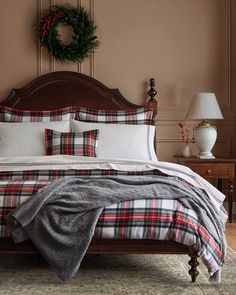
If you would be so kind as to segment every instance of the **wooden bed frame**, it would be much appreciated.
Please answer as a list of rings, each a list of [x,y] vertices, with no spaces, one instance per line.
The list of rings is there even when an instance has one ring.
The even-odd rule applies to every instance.
[[[0,103],[2,105],[19,109],[32,110],[41,110],[56,109],[73,105],[95,109],[111,109],[115,110],[122,109],[133,109],[142,107],[131,103],[125,98],[121,94],[118,89],[111,89],[95,79],[85,75],[75,72],[63,71],[46,74],[32,81],[24,87],[20,89],[13,89],[8,97]],[[130,253],[137,254],[188,254],[191,258],[189,262],[190,268],[189,273],[193,282],[195,282],[196,278],[199,273],[197,269],[198,263],[197,259],[198,255],[192,248],[175,242],[152,240],[124,240],[102,239],[93,239],[87,252],[89,254],[110,254],[121,253],[126,254]],[[14,244],[11,238],[0,238],[0,254],[17,254],[21,253],[28,254],[38,252],[32,243],[28,241],[18,244]],[[150,79],[150,89],[148,92],[149,98],[147,105],[157,113],[157,102],[155,98],[156,92],[155,87],[155,79]]]

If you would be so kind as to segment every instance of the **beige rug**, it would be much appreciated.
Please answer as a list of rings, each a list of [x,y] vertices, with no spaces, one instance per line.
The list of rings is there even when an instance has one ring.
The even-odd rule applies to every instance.
[[[200,273],[196,283],[191,283],[188,273],[188,256],[176,255],[103,255],[96,257],[89,257],[85,258],[78,274],[75,278],[64,284],[59,283],[54,271],[49,267],[42,257],[36,256],[0,256],[0,294],[3,295],[73,295],[92,295],[96,294],[109,295],[193,295],[236,295],[236,252],[228,248],[228,255],[227,260],[222,270],[222,284],[212,284],[208,282],[208,275],[205,267],[201,262],[199,267]]]

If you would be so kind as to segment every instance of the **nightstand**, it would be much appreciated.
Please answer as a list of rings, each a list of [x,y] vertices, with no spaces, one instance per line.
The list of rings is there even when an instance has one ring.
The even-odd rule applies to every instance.
[[[189,157],[189,158],[181,156],[175,156],[177,163],[186,166],[190,168],[204,178],[208,180],[217,180],[217,188],[222,192],[222,180],[225,179],[227,180],[227,191],[226,195],[228,200],[228,206],[229,222],[232,223],[233,195],[233,184],[235,176],[235,165],[236,159],[225,159],[221,158],[209,159],[201,159],[194,157]]]

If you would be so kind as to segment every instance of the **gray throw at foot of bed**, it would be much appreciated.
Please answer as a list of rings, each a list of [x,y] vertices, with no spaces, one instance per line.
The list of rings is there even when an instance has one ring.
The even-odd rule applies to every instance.
[[[220,220],[217,212],[210,201],[205,192],[186,183],[174,177],[160,176],[128,176],[123,177],[68,177],[57,180],[39,190],[38,193],[14,210],[7,216],[6,220],[12,232],[12,235],[15,242],[20,242],[30,238],[38,249],[47,260],[51,266],[56,269],[59,279],[63,282],[72,277],[77,273],[82,259],[85,254],[93,235],[97,221],[104,207],[127,200],[148,199],[158,198],[167,199],[178,199],[185,207],[193,209],[197,214],[201,223],[211,234],[221,247],[223,253],[225,253],[224,234],[224,226]]]

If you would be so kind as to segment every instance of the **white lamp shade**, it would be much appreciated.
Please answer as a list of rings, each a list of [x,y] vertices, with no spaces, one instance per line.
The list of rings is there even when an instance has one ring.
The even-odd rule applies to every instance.
[[[216,97],[214,93],[204,92],[200,92],[196,94],[195,94],[192,101],[185,119],[223,119],[223,117],[217,101]]]

